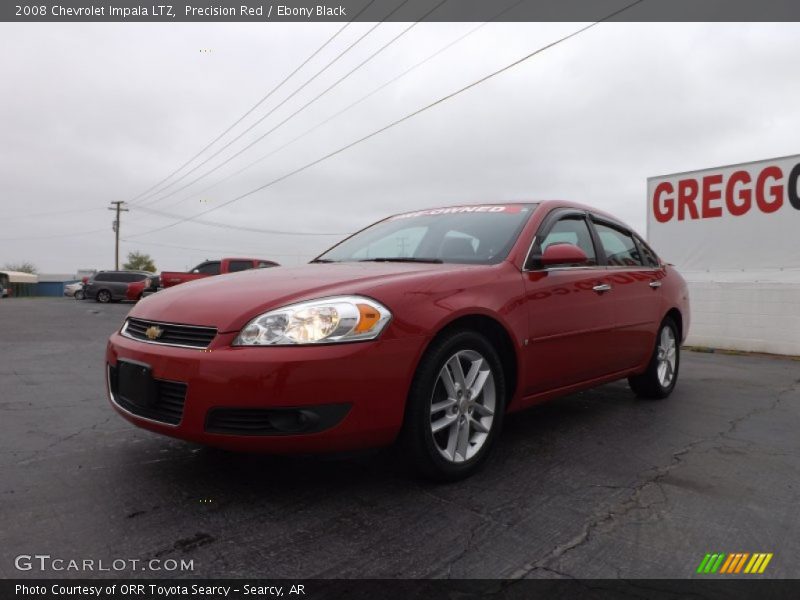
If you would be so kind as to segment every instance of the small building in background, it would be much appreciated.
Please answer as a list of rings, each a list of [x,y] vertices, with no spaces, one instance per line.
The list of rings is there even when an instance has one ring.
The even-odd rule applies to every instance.
[[[5,291],[0,291],[0,295],[12,297],[24,297],[37,295],[37,287],[39,279],[38,275],[15,271],[0,271],[0,288]]]
[[[80,277],[74,274],[39,274],[34,296],[38,296],[59,297],[64,295],[64,289],[66,285],[80,281]]]
[[[97,269],[77,269],[77,278],[82,281],[86,278],[90,278],[98,272]]]

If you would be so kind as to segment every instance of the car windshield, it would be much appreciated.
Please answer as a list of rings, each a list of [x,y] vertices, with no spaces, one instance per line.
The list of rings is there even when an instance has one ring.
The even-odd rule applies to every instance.
[[[312,262],[347,262],[362,261],[385,262],[418,262],[484,264],[496,264],[507,256],[527,220],[536,208],[534,204],[467,206],[426,210],[398,215],[377,223],[343,241]]]

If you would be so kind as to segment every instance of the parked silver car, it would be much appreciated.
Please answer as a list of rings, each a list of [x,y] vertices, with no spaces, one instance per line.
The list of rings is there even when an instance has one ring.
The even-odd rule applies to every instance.
[[[85,298],[84,291],[84,286],[83,282],[77,282],[65,285],[64,290],[64,296],[69,297],[73,297],[77,300],[81,300]]]

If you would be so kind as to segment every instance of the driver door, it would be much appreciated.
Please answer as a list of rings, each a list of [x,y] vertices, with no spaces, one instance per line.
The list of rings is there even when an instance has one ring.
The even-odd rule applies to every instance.
[[[529,319],[529,330],[525,360],[524,395],[538,394],[602,377],[612,370],[613,339],[615,327],[613,301],[605,291],[607,273],[602,258],[584,212],[571,209],[554,212],[545,220],[534,241],[524,272],[525,298]],[[582,249],[589,259],[585,266],[558,265],[545,267],[538,261],[547,246],[556,243],[570,243]]]

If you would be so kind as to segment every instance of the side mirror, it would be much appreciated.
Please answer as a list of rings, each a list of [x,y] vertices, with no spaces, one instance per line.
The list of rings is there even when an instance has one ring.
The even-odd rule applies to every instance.
[[[575,245],[567,243],[556,243],[548,246],[543,253],[541,259],[541,263],[543,267],[548,267],[560,265],[572,266],[577,265],[579,266],[584,265],[589,261],[588,257],[582,249]]]

